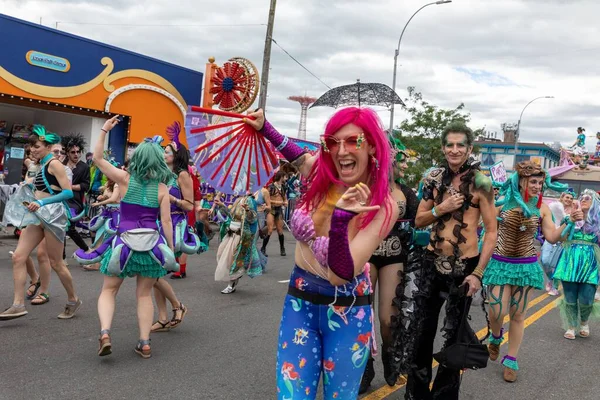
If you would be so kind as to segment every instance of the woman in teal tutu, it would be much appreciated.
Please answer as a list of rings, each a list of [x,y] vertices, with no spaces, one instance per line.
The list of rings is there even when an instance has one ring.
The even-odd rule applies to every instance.
[[[542,202],[543,190],[548,187],[556,191],[566,191],[567,186],[556,183],[551,183],[549,175],[538,165],[529,161],[518,163],[512,176],[502,185],[500,195],[503,199],[495,203],[499,206],[499,219],[498,240],[492,257],[485,270],[483,282],[488,288],[492,334],[488,348],[491,360],[497,360],[503,337],[502,325],[506,315],[510,315],[508,354],[501,360],[504,367],[504,381],[513,382],[517,379],[518,364],[517,355],[524,335],[524,325],[528,296],[532,288],[542,289],[544,285],[544,273],[539,263],[534,242],[540,227],[548,243],[554,243],[559,240],[567,224],[563,222],[558,228],[555,227],[550,209]]]
[[[599,277],[600,249],[598,245],[600,233],[600,198],[596,192],[586,188],[582,193],[579,199],[582,208],[573,214],[577,220],[582,220],[583,224],[570,225],[570,230],[567,241],[563,245],[563,250],[552,279],[562,281],[564,296],[560,304],[560,309],[566,329],[564,337],[571,340],[575,339],[575,333],[578,327],[580,337],[589,337],[590,331],[588,322],[592,314],[600,315],[600,303],[594,304],[594,296],[598,285]]]

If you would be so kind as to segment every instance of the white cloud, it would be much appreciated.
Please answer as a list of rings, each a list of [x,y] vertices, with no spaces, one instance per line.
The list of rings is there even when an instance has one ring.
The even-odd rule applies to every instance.
[[[502,122],[516,122],[525,104],[537,96],[553,95],[556,99],[543,99],[532,104],[523,115],[521,136],[524,141],[556,141],[573,144],[576,126],[585,126],[590,136],[600,129],[600,79],[594,57],[600,50],[600,31],[596,20],[600,12],[600,3],[592,0],[571,1],[547,0],[455,0],[450,4],[427,7],[416,16],[405,31],[400,50],[397,91],[404,98],[407,86],[415,86],[429,102],[444,107],[454,107],[463,102],[472,115],[472,126],[498,131]],[[58,20],[60,29],[202,71],[208,56],[215,56],[220,64],[232,56],[245,56],[261,68],[266,26],[196,27],[187,25],[215,24],[266,24],[270,0],[225,0],[218,2],[202,0],[150,0],[143,2],[128,0],[79,1],[73,0],[1,0],[5,14],[37,22],[41,16],[44,24],[53,27]],[[428,1],[418,0],[396,1],[392,0],[305,0],[278,2],[274,32],[277,42],[330,86],[349,84],[359,78],[364,82],[380,82],[391,85],[394,50],[403,27],[411,14]],[[328,89],[305,71],[274,45],[272,51],[268,105],[269,119],[285,133],[292,135],[297,131],[300,107],[286,98],[292,95],[320,96]],[[317,108],[309,110],[308,137],[316,140],[333,109]],[[164,27],[76,25],[66,22],[181,25]],[[377,108],[386,126],[390,112]],[[399,123],[404,113],[397,108],[395,120]],[[590,137],[588,148],[592,148],[597,139]]]

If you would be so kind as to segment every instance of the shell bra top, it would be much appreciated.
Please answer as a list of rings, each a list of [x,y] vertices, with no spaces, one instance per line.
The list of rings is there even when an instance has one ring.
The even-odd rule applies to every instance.
[[[494,253],[506,257],[516,258],[531,257],[536,257],[537,253],[534,246],[534,242],[540,223],[540,215],[532,214],[530,218],[526,218],[521,210],[512,208],[508,210],[502,210],[500,214],[501,219],[498,231],[498,238]]]
[[[158,196],[158,181],[152,181],[144,184],[130,175],[128,189],[120,204],[120,221],[118,229],[119,234],[132,229],[141,228],[145,228],[158,229],[157,219],[159,219],[160,207]]]
[[[337,202],[343,193],[337,193],[335,187],[331,187],[325,199],[324,203],[311,213],[307,212],[306,208],[297,208],[292,215],[290,222],[290,229],[296,240],[306,243],[311,249],[317,262],[324,267],[328,266],[327,258],[328,254],[329,237],[322,235],[318,235],[315,226],[322,227],[331,216]]]

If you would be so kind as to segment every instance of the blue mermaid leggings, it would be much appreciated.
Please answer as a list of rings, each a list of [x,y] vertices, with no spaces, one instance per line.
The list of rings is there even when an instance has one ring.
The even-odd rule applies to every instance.
[[[277,357],[277,398],[281,400],[306,400],[315,399],[321,374],[323,373],[324,399],[356,399],[362,375],[369,357],[372,331],[372,314],[370,305],[338,306],[314,304],[301,298],[317,295],[334,297],[337,289],[327,281],[296,266],[292,273],[290,281],[290,290],[296,292],[299,296],[286,295],[280,327]],[[371,288],[365,272],[345,286],[338,286],[337,298],[351,298],[371,294]]]

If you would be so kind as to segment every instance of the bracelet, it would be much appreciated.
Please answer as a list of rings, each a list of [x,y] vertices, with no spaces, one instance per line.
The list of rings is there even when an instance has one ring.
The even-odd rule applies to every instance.
[[[435,205],[431,210],[432,215],[436,218],[440,217],[439,216],[436,211],[435,209]]]
[[[105,132],[103,133],[108,133],[108,131],[102,128],[101,127],[101,131]]]
[[[482,279],[482,276],[483,278],[485,268],[479,266],[472,272],[471,276],[472,275],[476,277],[480,280],[481,283]]]

